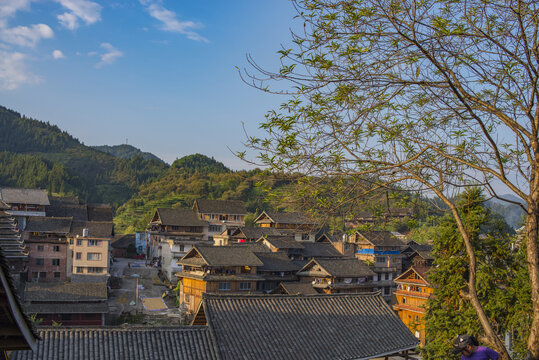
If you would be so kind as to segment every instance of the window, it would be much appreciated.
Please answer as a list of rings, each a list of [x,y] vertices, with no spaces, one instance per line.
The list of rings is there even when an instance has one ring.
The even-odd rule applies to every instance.
[[[302,234],[302,240],[305,241],[309,241],[310,239],[310,238],[309,234]]]
[[[58,278],[56,279],[60,278],[61,275],[60,274],[62,273],[58,272],[54,272],[54,278]]]
[[[77,246],[82,246],[82,240],[81,239],[77,239]]]
[[[59,266],[60,264],[60,259],[52,259],[52,265],[55,266]]]
[[[38,245],[37,248],[38,251],[44,251],[44,246],[42,245]]]
[[[385,280],[385,273],[381,273],[380,276],[380,280],[383,281]]]
[[[183,249],[185,249],[184,245],[179,245],[179,251],[184,252],[182,251],[186,251]]]
[[[375,257],[375,261],[378,262],[386,262],[386,257]]]
[[[43,265],[44,263],[44,259],[42,258],[37,258],[36,261],[36,265]]]
[[[53,246],[53,251],[56,252],[60,252],[60,246],[56,245],[57,246]]]
[[[77,267],[76,269],[76,273],[83,273],[83,267]]]
[[[88,253],[87,256],[87,260],[101,260],[101,254],[99,253]]]
[[[40,272],[39,274],[39,278],[45,279],[46,277],[46,272]]]
[[[69,244],[72,245],[74,244],[74,240],[73,239],[69,239]]]
[[[404,296],[402,299],[402,303],[405,304],[406,304],[406,299]]]
[[[222,291],[229,291],[231,289],[230,284],[229,282],[220,282],[219,285],[219,290]]]
[[[79,260],[81,259],[82,255],[82,253],[81,252],[77,252],[76,255],[76,259]]]
[[[251,283],[249,282],[241,282],[240,285],[240,290],[242,290],[246,291],[251,290]]]
[[[88,267],[87,270],[88,273],[102,273],[103,269],[102,267]]]
[[[99,246],[101,245],[101,241],[99,240],[88,240],[88,246]]]
[[[385,296],[387,296],[391,294],[391,290],[390,287],[384,287],[383,294]]]
[[[219,225],[209,225],[209,231],[212,232],[220,232],[221,230],[221,226]]]

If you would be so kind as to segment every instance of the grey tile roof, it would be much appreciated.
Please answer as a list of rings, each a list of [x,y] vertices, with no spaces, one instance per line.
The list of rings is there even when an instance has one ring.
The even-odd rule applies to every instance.
[[[291,282],[286,283],[284,282],[279,285],[287,294],[292,295],[315,295],[319,294],[313,287],[311,283]]]
[[[196,214],[192,209],[177,209],[161,208],[157,208],[156,211],[159,217],[161,225],[182,226],[207,226],[208,222],[199,219]]]
[[[72,217],[29,217],[25,230],[27,232],[55,233],[62,234],[67,234],[70,232],[72,223]]]
[[[253,240],[257,240],[261,237],[266,236],[285,235],[288,233],[280,229],[269,227],[240,227],[232,232],[232,236],[244,235],[246,239]]]
[[[405,245],[401,240],[394,236],[388,231],[359,231],[356,233],[361,235],[359,241],[362,242],[361,236],[365,238],[369,242],[377,246],[403,246]]]
[[[4,202],[0,200],[0,210],[9,210],[10,208],[10,206],[5,203]]]
[[[83,205],[67,203],[56,203],[46,207],[45,212],[47,217],[73,217],[74,220],[82,221],[86,221],[88,218],[87,206]]]
[[[414,348],[418,345],[418,341],[378,293],[371,294],[349,294],[301,296],[288,295],[242,296],[222,296],[214,294],[203,294],[202,305],[205,317],[215,339],[222,360],[242,359],[275,360],[310,359],[314,360],[341,359],[368,359]]]
[[[408,244],[410,249],[414,252],[415,252],[424,259],[427,260],[434,260],[434,258],[432,254],[433,246],[429,244],[418,244],[414,242],[412,242]]]
[[[49,303],[27,304],[24,307],[26,313],[31,314],[86,314],[90,313],[94,314],[96,313],[105,314],[109,312],[108,306],[106,302],[99,303]]]
[[[369,276],[374,276],[375,274],[367,265],[358,259],[345,259],[342,258],[338,259],[313,259],[298,272],[298,275],[303,273],[304,275],[315,274],[310,270],[317,264],[331,276],[338,277],[346,277],[351,278]]]
[[[262,242],[266,241],[274,247],[278,249],[303,249],[304,247],[301,242],[295,241],[293,237],[289,236],[268,236],[259,239],[258,242]]]
[[[66,282],[64,283],[26,283],[25,294],[24,298],[26,302],[41,301],[72,302],[95,301],[102,301],[107,300],[107,288],[106,283],[76,283]]]
[[[320,257],[342,257],[343,255],[330,243],[322,243],[302,242],[303,247],[304,247],[302,251],[302,255],[307,258]]]
[[[248,247],[240,246],[195,246],[192,250],[185,255],[178,263],[188,265],[200,265],[200,260],[195,257],[198,254],[204,261],[204,263],[210,266],[262,266],[263,264]]]
[[[120,249],[127,249],[130,244],[136,245],[136,239],[135,234],[121,234],[115,236],[111,243],[111,247],[113,248]]]
[[[88,204],[87,208],[88,214],[88,221],[108,222],[112,222],[113,218],[112,209],[110,205],[100,204]]]
[[[0,188],[0,199],[8,204],[23,204],[44,205],[48,205],[50,204],[48,196],[45,190],[38,189],[16,188]]]
[[[256,222],[261,219],[267,216],[268,217],[276,223],[284,224],[307,225],[315,225],[317,222],[307,215],[308,214],[297,212],[271,212],[263,211],[263,213],[259,215],[255,221]]]
[[[198,211],[199,213],[210,214],[222,214],[239,215],[243,215],[247,214],[244,202],[239,200],[216,200],[196,199],[193,205],[193,209]]]
[[[219,360],[207,327],[191,326],[189,327],[158,327],[96,328],[50,328],[41,330],[40,334],[42,338],[35,352],[27,351],[15,351],[9,359],[16,360],[55,360],[59,359],[72,360],[122,360],[133,359],[156,360],[164,359],[169,360]]]
[[[3,210],[0,210],[0,247],[3,251],[5,257],[9,259],[16,258],[27,258],[28,256],[27,249],[26,249],[17,229],[14,218]]]
[[[279,252],[264,252],[262,253],[254,253],[260,259],[263,264],[263,266],[258,267],[257,271],[296,271],[300,269],[295,263],[291,261],[285,253]]]
[[[76,235],[83,236],[83,229],[86,228],[88,229],[88,237],[109,238],[113,237],[114,233],[114,226],[113,222],[101,222],[79,221],[73,221],[71,230],[70,235]]]

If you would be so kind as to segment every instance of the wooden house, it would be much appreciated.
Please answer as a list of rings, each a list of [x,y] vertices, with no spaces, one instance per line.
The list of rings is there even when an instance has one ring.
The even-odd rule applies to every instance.
[[[9,213],[16,218],[18,228],[21,230],[25,229],[28,218],[35,216],[45,216],[45,207],[50,204],[48,196],[46,191],[41,189],[15,188],[9,188],[0,188],[0,199],[6,204],[10,205]]]
[[[412,267],[393,280],[398,286],[395,294],[397,303],[393,307],[402,321],[419,340],[423,347],[426,341],[424,319],[428,299],[433,296],[434,290],[431,286],[428,280],[428,275],[429,267]]]
[[[9,210],[9,206],[1,201],[0,202],[0,248],[2,249],[9,268],[13,277],[14,276],[19,277],[21,272],[25,272],[27,270],[28,256],[28,250],[20,233],[16,226],[15,218],[6,211]]]
[[[204,293],[228,293],[240,292],[249,293],[257,290],[257,282],[265,280],[262,276],[258,274],[258,268],[265,264],[246,246],[195,246],[178,262],[183,269],[175,274],[180,284],[180,304],[185,304],[190,311],[196,311]]]
[[[374,287],[372,280],[375,274],[366,264],[355,258],[350,259],[338,258],[333,259],[313,259],[302,268],[297,274],[301,282],[308,283],[312,283],[313,287],[322,293],[328,294],[349,293],[372,292]]]
[[[218,246],[235,245],[233,244],[254,242],[262,237],[273,236],[286,236],[290,234],[287,231],[269,227],[232,227],[228,228],[219,234],[213,236],[214,241],[214,245]]]
[[[410,241],[402,252],[403,257],[402,260],[402,264],[403,272],[407,270],[412,266],[423,267],[429,267],[433,265],[434,259],[432,252],[433,246],[430,244],[420,244],[414,241]]]
[[[319,228],[317,222],[304,213],[294,212],[269,212],[263,211],[254,221],[258,226],[263,227],[275,228],[281,230],[285,230],[290,234],[292,234],[297,241],[309,241],[314,242]]]
[[[245,226],[245,215],[248,213],[242,200],[214,200],[198,199],[194,201],[193,209],[201,220],[209,222],[208,235],[211,241],[214,235],[219,235],[228,228]]]
[[[257,267],[257,274],[263,277],[263,280],[258,282],[257,287],[258,291],[270,292],[277,288],[282,281],[289,282],[298,281],[296,274],[300,268],[296,263],[289,259],[285,253],[279,252],[255,252],[255,254],[264,265]]]

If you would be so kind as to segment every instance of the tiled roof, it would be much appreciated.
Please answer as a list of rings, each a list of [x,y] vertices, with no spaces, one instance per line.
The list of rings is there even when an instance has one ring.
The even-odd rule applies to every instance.
[[[215,200],[197,199],[194,203],[193,208],[195,211],[197,208],[199,213],[210,214],[220,214],[241,215],[245,215],[247,212],[244,202],[239,200]]]
[[[278,249],[303,249],[304,247],[301,242],[295,241],[293,237],[289,236],[268,236],[257,240],[260,242],[266,241],[274,247]]]
[[[44,205],[48,205],[50,204],[48,196],[46,190],[37,189],[15,188],[0,188],[0,199],[8,204],[21,204]]]
[[[342,254],[330,243],[322,243],[302,242],[303,247],[302,254],[305,258],[322,257],[342,257]]]
[[[56,203],[46,207],[45,212],[47,217],[73,217],[74,220],[85,221],[88,219],[87,206],[83,205],[67,203]]]
[[[35,352],[27,351],[16,351],[9,357],[13,360],[45,360],[68,359],[117,360],[135,359],[156,360],[160,359],[175,360],[219,360],[218,356],[212,341],[207,327],[187,326],[183,327],[138,327],[116,328],[49,328],[40,331],[41,339]]]
[[[91,237],[104,238],[108,238],[113,237],[114,231],[114,226],[113,222],[101,222],[79,221],[73,221],[72,226],[70,233],[72,235],[76,235],[83,236],[83,229],[86,228],[88,229],[88,236]]]
[[[319,293],[315,290],[310,282],[306,283],[296,282],[286,282],[288,283],[282,282],[284,283],[280,283],[280,286],[287,294],[292,295],[315,295]]]
[[[413,244],[409,244],[409,247],[423,258],[423,259],[428,260],[432,260],[435,258],[432,256],[432,252],[433,246],[429,244],[421,244],[411,243]]]
[[[28,254],[23,242],[16,227],[15,221],[13,217],[5,212],[4,210],[0,210],[0,247],[3,251],[5,257],[9,259],[18,258],[27,258]]]
[[[316,221],[309,217],[307,214],[298,212],[272,212],[262,211],[264,212],[255,219],[255,223],[267,216],[268,217],[276,223],[284,224],[307,225],[312,225],[316,224]]]
[[[222,296],[214,294],[203,294],[202,306],[206,320],[214,337],[222,360],[243,359],[269,360],[308,359],[316,360],[339,359],[369,359],[415,348],[419,342],[407,328],[379,294],[351,294],[300,296],[288,295],[264,295]]]
[[[57,302],[73,302],[96,301],[102,301],[107,300],[107,288],[106,283],[78,283],[67,282],[63,283],[26,283],[24,300],[28,302],[37,301],[49,301],[53,300]]]
[[[302,273],[309,274],[312,267],[317,264],[331,276],[349,278],[369,276],[374,276],[375,274],[367,265],[358,259],[314,259],[310,262],[302,269],[300,270],[298,274]]]
[[[237,236],[241,234],[245,235],[245,239],[250,239],[257,240],[261,237],[266,236],[278,235],[282,235],[286,234],[286,231],[270,227],[240,227],[232,233],[233,236]]]
[[[0,210],[9,210],[10,208],[10,206],[5,203],[4,202],[0,200]]]
[[[265,252],[261,253],[254,253],[260,259],[264,266],[258,267],[257,271],[296,271],[300,269],[295,263],[291,261],[285,253],[279,252]]]
[[[25,231],[30,232],[53,233],[63,234],[67,234],[70,232],[72,223],[72,217],[29,217],[25,230]]]
[[[183,257],[179,262],[180,264],[193,265],[199,265],[200,260],[196,260],[195,255],[198,253],[207,265],[212,266],[262,266],[263,264],[255,255],[251,250],[246,247],[240,246],[195,246],[192,250]],[[196,263],[191,263],[193,257],[195,262]]]
[[[136,239],[135,234],[120,234],[115,236],[111,243],[111,247],[113,248],[120,249],[127,249],[130,244],[136,245]]]
[[[394,236],[388,231],[358,231],[357,233],[364,237],[369,242],[377,246],[403,246],[405,245],[401,240]],[[361,242],[362,238],[360,241]]]
[[[111,222],[113,221],[112,209],[109,205],[101,204],[90,204],[87,206],[88,216],[88,221]]]
[[[90,303],[85,302],[81,303],[49,303],[27,304],[24,307],[26,313],[31,314],[71,314],[106,313],[110,312],[108,306],[106,302],[96,303]]]
[[[199,219],[196,214],[192,209],[177,209],[161,208],[157,208],[156,211],[160,219],[160,223],[163,225],[180,226],[206,226],[209,224],[207,222]]]

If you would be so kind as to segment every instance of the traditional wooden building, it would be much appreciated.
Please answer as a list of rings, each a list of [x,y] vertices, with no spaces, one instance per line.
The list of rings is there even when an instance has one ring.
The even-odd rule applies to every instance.
[[[71,231],[72,221],[72,217],[55,218],[57,217],[30,217],[23,235],[24,240],[29,249],[28,275],[30,281],[49,282],[51,281],[62,282],[66,281],[67,275],[67,270],[68,236]]]
[[[245,226],[245,215],[248,213],[242,200],[214,200],[198,199],[194,201],[193,208],[201,220],[207,221],[209,224],[208,235],[210,240],[213,240],[213,237],[220,234],[228,228],[233,227],[241,227]]]
[[[406,271],[394,280],[398,286],[395,294],[397,303],[393,307],[399,317],[415,336],[420,340],[421,346],[424,346],[426,341],[424,318],[428,299],[433,296],[434,290],[431,286],[428,280],[428,275],[429,267],[412,267]]]
[[[419,343],[379,294],[367,293],[361,294],[317,295],[310,296],[296,295],[231,295],[205,294],[192,324],[207,324],[210,329],[220,356],[221,360],[234,360],[239,359],[252,360],[285,360],[308,359],[316,360],[345,359],[365,360],[394,355],[407,356],[407,352],[415,348]]]
[[[37,319],[42,319],[41,325],[51,325],[55,322],[67,326],[101,326],[105,325],[105,316],[108,312],[107,297],[107,287],[106,283],[27,283],[25,290],[25,311],[30,314],[36,314]]]
[[[198,307],[204,293],[229,293],[242,292],[247,293],[256,291],[258,282],[264,280],[263,276],[258,274],[258,268],[265,264],[246,246],[194,246],[178,263],[182,266],[182,270],[176,273],[180,286],[180,303],[186,305],[189,310],[194,312]]]
[[[376,275],[366,264],[359,260],[354,258],[350,259],[337,258],[333,259],[313,259],[302,268],[297,274],[301,282],[307,283],[311,283],[313,287],[322,293],[328,294],[372,292],[374,287],[372,279]]]
[[[377,274],[372,281],[378,289],[382,290],[382,294],[388,302],[391,298],[392,288],[396,287],[393,280],[396,276],[400,275],[402,271],[402,251],[406,246],[401,240],[394,236],[388,231],[357,231],[349,237],[349,242],[355,244],[356,248],[356,257],[361,260],[371,264],[372,270]]]
[[[257,267],[257,274],[263,277],[263,280],[257,283],[257,290],[262,291],[267,293],[272,291],[278,287],[281,282],[287,282],[298,281],[296,274],[300,268],[296,263],[289,259],[285,253],[277,252],[254,252],[258,259],[262,262],[262,266]]]
[[[149,257],[159,259],[160,270],[169,281],[173,282],[177,281],[174,273],[181,270],[181,265],[178,264],[178,260],[184,256],[196,245],[213,245],[208,236],[209,222],[199,219],[195,211],[188,209],[179,209],[157,208],[148,226],[147,231],[150,237],[150,252]]]
[[[316,295],[321,294],[314,288],[312,283],[290,282],[283,282],[278,285],[278,287],[274,289],[271,293],[272,294],[295,295]]]
[[[304,213],[294,212],[285,212],[277,213],[264,211],[253,221],[261,227],[275,228],[281,230],[286,230],[289,234],[293,235],[296,241],[309,241],[314,242],[319,228],[317,222]]]
[[[434,259],[432,252],[433,246],[429,244],[420,244],[414,241],[410,241],[402,252],[403,257],[402,264],[403,272],[407,270],[412,266],[425,267],[429,267],[433,265]]]
[[[21,230],[25,229],[28,218],[36,216],[46,216],[45,207],[50,204],[48,196],[46,191],[41,189],[13,188],[9,188],[0,188],[0,200],[1,200],[10,206],[9,213],[16,218],[18,228]]]
[[[273,236],[285,236],[289,235],[289,231],[268,227],[232,227],[225,230],[220,234],[213,236],[214,241],[214,245],[219,246],[234,245],[234,244],[255,242],[262,237]]]
[[[303,260],[302,250],[304,249],[304,245],[296,240],[291,236],[264,236],[256,241],[263,244],[272,252],[282,252],[286,254],[291,260]]]
[[[26,247],[18,229],[17,229],[14,217],[6,212],[10,207],[6,204],[0,201],[0,247],[3,252],[9,268],[13,276],[19,277],[19,273],[27,271],[28,255],[28,248]]]
[[[356,213],[354,217],[345,221],[346,227],[351,227],[355,228],[361,225],[377,223],[382,222],[387,222],[393,220],[400,220],[408,218],[410,219],[414,218],[414,214],[413,209],[409,208],[399,208],[391,207],[386,210],[380,212],[376,212],[364,211]]]

